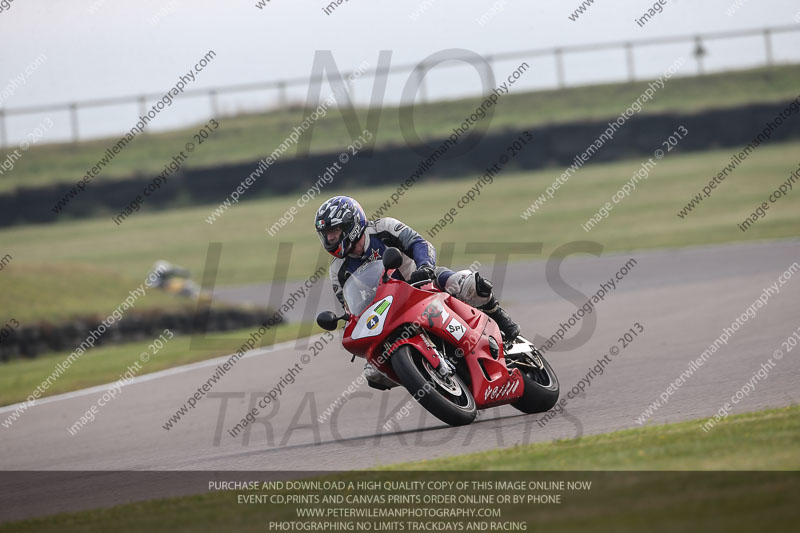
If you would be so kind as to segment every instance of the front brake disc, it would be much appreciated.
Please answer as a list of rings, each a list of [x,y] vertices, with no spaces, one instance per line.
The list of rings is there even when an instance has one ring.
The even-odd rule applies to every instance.
[[[458,382],[453,379],[452,375],[447,377],[447,381],[444,381],[443,377],[434,369],[430,365],[427,360],[423,360],[423,365],[426,370],[433,381],[449,393],[457,397],[462,394],[462,389]]]

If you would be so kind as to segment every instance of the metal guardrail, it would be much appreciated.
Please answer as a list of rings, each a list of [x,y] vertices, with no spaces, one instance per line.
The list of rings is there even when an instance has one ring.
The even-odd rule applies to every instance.
[[[514,59],[523,59],[550,55],[554,58],[558,88],[566,88],[564,55],[615,49],[625,50],[627,81],[636,80],[635,48],[651,46],[684,43],[694,43],[694,57],[697,63],[697,72],[699,76],[705,72],[704,59],[706,52],[703,43],[707,41],[762,36],[764,45],[764,66],[774,65],[772,35],[783,33],[800,32],[800,24],[759,29],[718,32],[714,33],[611,42],[525,50],[488,55],[483,58],[491,68],[492,62]],[[71,141],[76,142],[80,139],[79,109],[125,104],[138,103],[140,114],[145,114],[148,99],[161,99],[162,93],[147,93],[134,95],[4,109],[0,109],[0,147],[7,147],[6,116],[36,114],[51,111],[68,111],[70,115]],[[278,91],[278,105],[284,108],[288,103],[287,88],[323,82],[325,78],[321,75],[309,78],[299,77],[274,81],[240,84],[210,88],[185,90],[180,97],[207,95],[212,116],[218,116],[218,98],[221,94],[273,89]],[[430,67],[423,62],[415,64],[407,64],[375,69],[363,73],[360,77],[376,77],[380,75],[406,72],[418,75],[420,100],[424,102],[429,101],[425,85],[425,74]],[[346,71],[341,74],[345,78],[354,71]],[[464,61],[471,62],[474,58],[465,56]],[[450,66],[445,63],[442,68]]]

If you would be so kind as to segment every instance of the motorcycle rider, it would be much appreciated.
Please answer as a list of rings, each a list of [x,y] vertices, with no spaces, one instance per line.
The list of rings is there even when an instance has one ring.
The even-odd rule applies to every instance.
[[[315,215],[315,228],[323,246],[334,258],[330,265],[329,272],[334,292],[341,305],[345,306],[342,289],[347,275],[368,261],[380,260],[387,247],[395,247],[402,253],[403,261],[399,271],[410,283],[431,279],[439,289],[447,292],[456,298],[483,311],[497,323],[506,342],[512,341],[520,334],[520,328],[500,306],[492,291],[492,284],[475,272],[464,270],[455,272],[447,268],[436,265],[436,252],[432,245],[411,228],[394,218],[386,217],[368,221],[364,210],[356,200],[347,196],[335,196],[324,202]],[[382,390],[398,385],[367,362],[364,369],[369,386]]]
[[[191,298],[202,296],[200,288],[191,278],[191,274],[186,268],[176,265],[164,260],[158,260],[154,265],[150,273],[150,278],[153,279],[153,287],[175,294]]]

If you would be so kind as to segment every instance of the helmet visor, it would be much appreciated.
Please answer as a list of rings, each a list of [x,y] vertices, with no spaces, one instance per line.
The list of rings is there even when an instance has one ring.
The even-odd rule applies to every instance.
[[[327,252],[332,253],[336,252],[341,245],[345,237],[345,235],[342,226],[334,226],[334,227],[318,230],[317,232],[323,246]],[[329,235],[333,233],[335,234],[338,230],[338,237],[329,239]]]

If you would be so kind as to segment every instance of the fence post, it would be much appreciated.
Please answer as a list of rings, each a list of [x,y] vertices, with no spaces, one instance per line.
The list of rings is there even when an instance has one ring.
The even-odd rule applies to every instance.
[[[564,73],[563,56],[563,51],[559,48],[554,49],[554,56],[556,64],[557,84],[560,89],[565,87]]]
[[[77,143],[79,139],[78,118],[78,104],[74,102],[69,105],[70,113],[71,130],[72,140],[73,143]]]
[[[695,36],[695,42],[696,44],[693,53],[698,65],[698,75],[704,75],[704,67],[703,58],[707,53],[702,43],[701,36]]]
[[[766,61],[768,66],[772,66],[774,61],[773,54],[772,46],[771,33],[770,29],[765,29],[764,32],[765,45]]]
[[[635,82],[635,60],[633,52],[633,44],[629,42],[625,44],[628,74],[628,78],[630,82]]]

